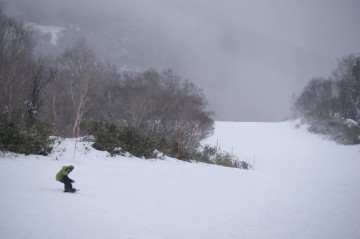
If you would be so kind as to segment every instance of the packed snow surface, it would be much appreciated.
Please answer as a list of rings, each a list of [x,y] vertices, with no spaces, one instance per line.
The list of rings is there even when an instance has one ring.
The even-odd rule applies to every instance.
[[[53,155],[47,157],[4,154],[0,156],[0,190],[1,194],[0,207],[0,239],[50,239],[79,238],[93,239],[106,238],[147,239],[220,239],[224,238],[243,239],[286,239],[290,238],[335,239],[341,238],[360,239],[360,146],[343,146],[306,132],[304,128],[296,129],[291,122],[273,123],[250,123],[216,122],[215,134],[205,142],[234,154],[254,165],[254,170],[242,170],[198,163],[188,163],[169,158],[162,160],[149,160],[134,158],[120,157],[110,158],[106,152],[95,151],[88,142],[79,142],[73,159],[75,139],[67,139],[56,145]],[[74,171],[68,176],[76,181],[75,186],[81,190],[74,194],[64,193],[62,184],[54,180],[62,165],[75,165]]]

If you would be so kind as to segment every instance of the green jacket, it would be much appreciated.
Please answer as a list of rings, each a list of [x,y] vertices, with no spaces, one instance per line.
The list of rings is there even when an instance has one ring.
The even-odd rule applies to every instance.
[[[56,178],[57,182],[58,181],[62,180],[64,176],[66,176],[71,172],[67,169],[70,167],[66,166],[63,166],[61,170],[57,173]]]

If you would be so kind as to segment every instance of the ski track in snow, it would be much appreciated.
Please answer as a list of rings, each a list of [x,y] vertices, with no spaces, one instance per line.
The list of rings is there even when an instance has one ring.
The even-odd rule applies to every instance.
[[[317,239],[356,239],[360,238],[360,146],[343,146],[306,132],[305,128],[295,129],[291,122],[273,123],[250,123],[216,122],[215,134],[204,142],[233,153],[241,160],[247,160],[253,165],[255,156],[255,170],[242,170],[198,163],[188,163],[169,158],[162,160],[147,160],[135,158],[117,157],[109,158],[106,152],[101,152],[91,148],[91,143],[79,142],[74,161],[73,159],[75,139],[66,139],[56,146],[53,154],[47,157],[4,154],[0,155],[0,189],[1,193],[0,208],[0,239],[79,238],[176,239],[220,239],[224,238],[279,239],[286,238]],[[77,182],[73,186],[82,190],[74,194],[63,193],[63,185],[55,181],[55,176],[62,166],[73,164],[76,168],[69,176]]]

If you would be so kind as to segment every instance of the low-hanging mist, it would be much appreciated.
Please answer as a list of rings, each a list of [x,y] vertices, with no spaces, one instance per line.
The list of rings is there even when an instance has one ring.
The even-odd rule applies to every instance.
[[[310,1],[295,1],[290,3],[280,0],[270,3],[263,1],[196,1],[158,0],[149,2],[143,0],[123,1],[107,0],[103,1],[67,0],[59,2],[40,0],[6,0],[4,5],[7,12],[23,21],[67,28],[60,32],[59,47],[68,47],[76,38],[84,36],[92,47],[101,58],[117,64],[120,69],[142,71],[150,68],[165,69],[171,68],[175,72],[194,82],[203,89],[210,103],[209,109],[216,112],[216,120],[249,121],[279,121],[290,115],[291,96],[302,89],[311,78],[329,75],[335,64],[335,59],[345,54],[360,51],[354,40],[359,39],[360,33],[359,28],[350,27],[360,21],[356,9],[360,10],[360,4],[354,1],[318,1],[314,3]]]

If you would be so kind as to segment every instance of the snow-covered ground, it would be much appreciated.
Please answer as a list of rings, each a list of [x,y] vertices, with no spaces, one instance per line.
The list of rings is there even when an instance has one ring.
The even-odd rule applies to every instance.
[[[80,238],[93,239],[106,238],[149,239],[220,239],[224,238],[245,239],[286,239],[290,238],[335,239],[341,238],[360,239],[360,146],[343,146],[306,132],[304,128],[296,129],[290,122],[276,123],[243,123],[217,122],[215,134],[207,142],[224,150],[235,154],[242,160],[246,160],[255,166],[255,170],[241,170],[197,163],[187,163],[169,158],[165,160],[149,160],[120,157],[113,158],[107,157],[107,153],[94,150],[87,143],[79,142],[74,160],[74,139],[67,139],[55,148],[54,154],[48,157],[37,156],[7,155],[0,156],[0,239],[50,239]],[[63,185],[55,181],[55,176],[62,166],[73,164],[76,168],[69,176],[76,180],[75,187],[82,189],[76,194],[63,193]]]

